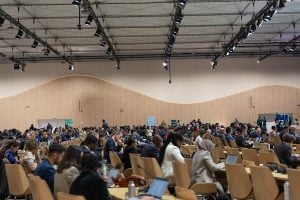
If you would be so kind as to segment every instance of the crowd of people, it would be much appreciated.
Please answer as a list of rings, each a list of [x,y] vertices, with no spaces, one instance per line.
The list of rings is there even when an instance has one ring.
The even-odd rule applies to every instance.
[[[53,129],[51,123],[42,129],[37,129],[33,125],[23,133],[15,129],[0,131],[0,173],[1,177],[0,194],[0,200],[4,199],[8,194],[8,187],[5,183],[4,163],[21,164],[27,174],[33,173],[45,180],[54,196],[58,192],[62,192],[83,195],[87,200],[110,199],[107,184],[109,180],[108,174],[103,170],[103,166],[110,163],[109,151],[116,152],[120,157],[124,165],[124,169],[131,168],[129,153],[137,153],[144,157],[151,157],[156,158],[162,170],[164,177],[174,176],[172,161],[185,162],[180,147],[185,143],[197,145],[198,150],[193,157],[191,173],[191,179],[193,183],[200,182],[216,182],[220,193],[224,192],[222,186],[217,183],[214,174],[217,170],[224,168],[224,163],[214,163],[211,154],[211,149],[215,145],[212,141],[212,136],[219,137],[225,144],[225,141],[235,140],[238,147],[252,148],[253,143],[270,142],[274,135],[279,135],[283,143],[274,147],[280,161],[290,167],[297,167],[295,160],[291,153],[291,147],[286,143],[300,143],[300,136],[294,127],[288,126],[279,131],[274,126],[268,132],[263,122],[255,126],[250,124],[240,123],[237,118],[228,127],[218,124],[202,123],[199,118],[186,124],[181,125],[179,121],[171,126],[163,122],[158,126],[153,127],[141,126],[132,126],[110,127],[104,119],[100,128],[92,127],[80,129],[70,127],[58,128]],[[80,146],[72,145],[66,148],[61,144],[77,138],[83,138]],[[42,143],[47,145],[47,153],[42,157],[39,152]],[[17,154],[20,150],[25,151],[21,159]]]

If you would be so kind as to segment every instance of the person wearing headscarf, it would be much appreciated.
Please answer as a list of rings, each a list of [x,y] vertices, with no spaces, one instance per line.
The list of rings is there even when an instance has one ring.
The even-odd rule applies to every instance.
[[[219,193],[223,193],[224,191],[220,183],[216,181],[215,176],[215,172],[225,167],[224,162],[215,164],[212,158],[211,151],[214,146],[214,145],[211,140],[205,139],[204,140],[197,144],[199,149],[195,154],[193,158],[192,165],[192,175],[191,173],[192,184],[195,183],[204,183],[202,182],[211,183],[216,182]]]

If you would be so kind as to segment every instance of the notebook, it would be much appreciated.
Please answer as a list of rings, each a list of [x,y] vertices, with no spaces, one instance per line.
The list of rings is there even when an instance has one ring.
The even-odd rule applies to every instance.
[[[237,156],[233,155],[227,155],[226,162],[224,163],[229,164],[236,164],[237,162]]]

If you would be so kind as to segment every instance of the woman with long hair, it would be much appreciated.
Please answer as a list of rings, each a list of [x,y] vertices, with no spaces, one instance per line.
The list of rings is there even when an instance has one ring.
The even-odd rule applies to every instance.
[[[180,147],[184,140],[182,135],[177,133],[170,133],[167,138],[166,143],[165,141],[164,145],[161,150],[159,159],[159,163],[161,166],[164,177],[173,176],[174,174],[173,170],[172,161],[178,161],[182,163],[185,163],[184,158],[181,153],[180,148]]]
[[[38,165],[39,164],[38,149],[38,142],[35,140],[29,140],[26,145],[25,148],[25,152],[22,161],[22,165],[27,173],[33,173]]]
[[[58,191],[59,192],[69,193],[69,189],[73,181],[78,177],[80,173],[79,172],[82,154],[83,154],[80,147],[78,146],[72,145],[67,148],[65,153],[61,161],[58,166],[54,179],[54,193],[55,195]]]
[[[12,141],[10,142],[1,149],[0,154],[0,159],[3,160],[1,159],[5,159],[11,164],[15,164],[19,163],[19,159],[17,155],[17,151],[19,147],[19,143],[15,141]]]

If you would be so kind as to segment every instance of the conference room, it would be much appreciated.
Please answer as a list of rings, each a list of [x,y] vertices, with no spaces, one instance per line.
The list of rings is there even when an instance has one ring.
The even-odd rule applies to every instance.
[[[300,53],[300,0],[51,0],[0,0],[0,200],[21,199],[43,200],[176,199],[190,200],[203,199],[216,199],[299,200],[300,160]]]

